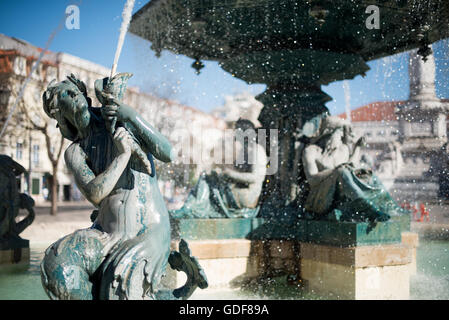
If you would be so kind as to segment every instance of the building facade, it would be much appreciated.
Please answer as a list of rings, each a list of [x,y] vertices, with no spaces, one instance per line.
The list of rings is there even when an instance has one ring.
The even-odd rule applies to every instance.
[[[429,55],[426,62],[414,51],[410,51],[409,56],[409,68],[410,88],[409,99],[404,101],[377,102],[352,110],[350,114],[352,126],[356,135],[365,137],[367,141],[365,152],[372,159],[375,170],[392,194],[399,200],[409,201],[422,200],[434,200],[441,196],[441,176],[446,175],[445,168],[449,163],[446,149],[449,106],[448,99],[440,99],[436,96],[435,85],[435,63],[433,55]],[[339,114],[343,118],[347,118],[347,114]]]
[[[187,106],[140,92],[137,88],[129,87],[123,101],[137,109],[146,120],[167,136],[177,149],[182,149],[178,158],[172,166],[184,171],[184,175],[190,178],[202,171],[210,169],[208,158],[226,128],[226,121]],[[110,69],[66,53],[46,52],[42,60],[25,89],[21,105],[31,112],[27,115],[40,125],[48,122],[48,135],[53,140],[61,137],[55,121],[47,117],[42,110],[42,94],[51,80],[63,81],[71,72],[78,78],[85,82],[94,106],[100,106],[94,92],[94,81],[109,76]],[[28,125],[26,119],[17,107],[0,143],[0,153],[9,155],[27,169],[30,173],[29,177],[24,177],[18,182],[21,192],[29,192],[38,203],[47,200],[50,196],[49,178],[52,172],[52,166],[47,155],[47,142],[44,134]],[[32,66],[39,56],[41,49],[24,41],[0,34],[0,123],[2,127],[14,104],[21,87],[26,78],[30,74]],[[58,173],[58,199],[68,201],[83,199],[64,163],[63,155],[61,156]],[[163,192],[172,188],[171,172],[159,176],[166,179],[161,184]],[[205,159],[195,164],[190,158],[199,153],[203,154]],[[69,145],[66,140],[63,150]],[[54,146],[58,146],[57,140]]]
[[[258,119],[260,112],[263,108],[263,104],[257,100],[256,100],[254,96],[247,92],[243,92],[232,96],[226,96],[224,105],[216,108],[212,110],[211,114],[218,118],[224,119],[227,123],[232,123],[236,121],[240,118],[246,119],[252,121],[256,127],[260,127],[261,125]]]

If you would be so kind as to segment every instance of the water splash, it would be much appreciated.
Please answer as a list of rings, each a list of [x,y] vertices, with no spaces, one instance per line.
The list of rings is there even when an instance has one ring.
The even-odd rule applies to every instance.
[[[125,37],[129,26],[135,1],[136,0],[127,0],[124,7],[122,14],[122,21],[120,29],[120,33],[114,58],[114,61],[112,66],[110,78],[115,74],[117,67],[118,62],[124,42]]]
[[[410,286],[411,286],[410,299],[413,300],[445,300],[449,299],[449,275],[438,276],[419,273],[416,275],[411,277],[411,281]]]
[[[351,122],[350,97],[350,91],[349,82],[348,80],[344,80],[343,82],[343,86],[345,99],[345,110],[347,118],[348,121]]]

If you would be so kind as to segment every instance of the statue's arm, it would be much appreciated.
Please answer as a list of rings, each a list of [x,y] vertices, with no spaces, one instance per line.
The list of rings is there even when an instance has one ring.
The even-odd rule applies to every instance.
[[[224,170],[223,174],[229,179],[236,183],[246,183],[248,184],[260,182],[265,177],[266,171],[267,161],[268,163],[267,157],[265,151],[262,147],[258,146],[257,147],[256,159],[252,172],[243,172],[236,170],[228,169]]]
[[[304,150],[303,157],[302,162],[303,160],[304,171],[309,184],[313,185],[317,185],[331,175],[334,169],[327,169],[319,171],[318,167],[316,163],[316,159],[319,155],[318,151],[313,148],[313,146],[309,146]]]
[[[102,200],[108,196],[112,191],[127,165],[131,155],[131,152],[124,152],[115,157],[107,169],[96,177],[86,162],[87,157],[81,147],[77,143],[73,143],[65,152],[65,161],[68,168],[74,177],[77,185],[80,190],[87,199],[96,206],[98,207]]]
[[[136,131],[136,136],[143,140],[143,145],[142,147],[146,153],[150,152],[156,158],[164,162],[171,162],[176,158],[175,152],[170,143],[167,139],[144,119],[131,107],[119,101],[113,100],[115,105],[109,105],[105,107],[105,112],[108,113],[115,114],[119,120],[133,127]]]
[[[352,163],[359,163],[361,158],[361,149],[365,144],[366,143],[364,137],[361,137],[355,144],[354,149],[349,159],[349,162]]]
[[[257,182],[256,181],[256,177],[255,173],[249,172],[242,172],[235,170],[229,169],[225,169],[223,173],[226,179],[231,180],[231,182],[236,183],[245,183],[249,184]]]

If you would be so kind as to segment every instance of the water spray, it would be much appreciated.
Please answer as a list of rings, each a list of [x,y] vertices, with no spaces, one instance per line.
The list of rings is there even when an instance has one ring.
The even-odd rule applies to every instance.
[[[347,117],[347,121],[348,120],[350,124],[352,120],[351,118],[350,101],[350,89],[348,80],[344,80],[343,82],[343,86],[345,99],[345,112]]]
[[[117,69],[118,62],[124,42],[125,37],[129,26],[135,1],[136,0],[127,0],[124,7],[122,14],[122,22],[120,28],[120,32],[117,45],[109,79],[111,81]],[[115,119],[108,123],[108,128],[111,134],[114,134],[116,123],[116,119]],[[106,86],[105,90],[107,93],[111,93],[108,86]]]
[[[118,41],[114,59],[111,71],[110,77],[111,79],[114,75],[116,71],[118,62],[124,42],[125,37],[129,26],[135,1],[136,0],[127,0],[124,7],[122,14],[122,21],[120,29],[120,33]]]

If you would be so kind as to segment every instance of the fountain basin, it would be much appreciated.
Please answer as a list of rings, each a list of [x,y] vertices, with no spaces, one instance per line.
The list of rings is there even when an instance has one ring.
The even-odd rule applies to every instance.
[[[417,275],[411,275],[410,282],[410,299],[430,299],[445,300],[449,299],[449,245],[448,241],[421,239],[417,252]],[[44,251],[50,243],[37,246],[31,246],[30,264],[26,265],[0,266],[0,300],[48,300],[41,284],[39,265]],[[274,277],[262,283],[248,287],[235,289],[223,288],[209,288],[205,290],[197,290],[191,298],[198,299],[292,299],[298,300],[305,299],[339,299],[334,295],[319,294],[313,290],[305,290],[293,285],[287,285],[284,277]]]
[[[173,236],[172,249],[177,248],[178,239],[182,238],[188,241],[193,254],[203,267],[212,289],[240,287],[248,282],[288,275],[290,279],[296,279],[309,290],[324,296],[331,296],[343,299],[408,299],[410,276],[416,272],[416,259],[417,235],[410,232],[410,221],[408,215],[385,222],[380,222],[374,225],[364,222],[345,222],[306,220],[298,220],[293,223],[280,220],[276,222],[262,218],[248,219],[173,219],[172,224]],[[168,268],[164,284],[168,287],[180,287],[185,281],[185,276]]]

